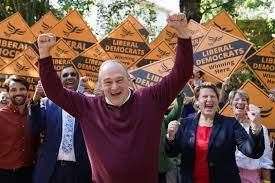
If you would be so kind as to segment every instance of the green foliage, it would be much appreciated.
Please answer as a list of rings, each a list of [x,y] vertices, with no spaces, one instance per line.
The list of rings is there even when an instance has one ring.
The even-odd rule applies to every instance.
[[[216,14],[223,9],[229,13],[232,17],[239,18],[243,16],[239,10],[243,10],[245,9],[249,11],[250,10],[257,11],[263,9],[269,9],[272,2],[272,0],[202,0],[201,3],[200,9],[203,16],[203,20],[206,20],[211,18]],[[188,0],[191,1],[193,0]]]
[[[20,12],[20,13],[23,17],[28,23],[30,25],[31,25],[41,18],[44,14],[50,10],[53,10],[51,11],[56,12],[56,10],[49,4],[49,0],[19,0],[2,0],[0,4],[0,20],[2,20],[16,12]]]
[[[72,9],[74,9],[78,11],[81,15],[83,15],[89,11],[90,11],[93,5],[95,5],[95,1],[97,0],[58,0],[58,4],[60,5],[60,11],[65,14]]]
[[[132,15],[140,18],[144,21],[146,25],[146,29],[150,32],[150,36],[155,35],[156,31],[156,25],[153,23],[156,23],[156,10],[155,6],[151,3],[146,1],[142,2],[139,0],[115,0],[108,4],[99,1],[96,6],[98,7],[98,12],[97,10],[98,17],[97,21],[100,26],[101,29],[104,30],[103,34],[107,34],[108,33],[112,30],[125,18],[129,15],[131,14]]]
[[[271,20],[269,21],[265,19],[258,19],[254,20],[238,20],[237,23],[239,26],[247,36],[249,40],[250,41],[254,43],[257,48],[261,47],[262,46],[271,40],[272,40],[272,33],[274,33],[275,27],[275,20]]]

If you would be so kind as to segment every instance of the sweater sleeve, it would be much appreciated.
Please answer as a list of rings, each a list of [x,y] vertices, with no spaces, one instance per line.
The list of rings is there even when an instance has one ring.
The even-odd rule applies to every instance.
[[[148,93],[149,91],[149,96],[152,96],[155,103],[156,107],[162,111],[165,111],[173,100],[175,99],[177,95],[180,91],[183,88],[190,78],[193,72],[193,52],[192,48],[191,39],[182,39],[178,38],[177,48],[175,62],[174,66],[170,73],[165,77],[157,84],[151,87],[147,88]]]
[[[77,118],[81,118],[85,111],[82,109],[85,109],[85,105],[88,105],[87,100],[85,96],[77,92],[68,90],[64,88],[55,70],[54,71],[54,66],[51,57],[45,57],[47,58],[40,59],[39,62],[39,73],[43,88],[48,98],[63,109],[72,115]]]

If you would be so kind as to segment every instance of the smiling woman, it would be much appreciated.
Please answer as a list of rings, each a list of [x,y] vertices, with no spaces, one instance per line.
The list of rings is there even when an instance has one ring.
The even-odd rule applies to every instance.
[[[263,132],[265,143],[265,147],[264,154],[260,158],[255,160],[245,156],[243,153],[238,150],[235,152],[236,157],[236,161],[240,171],[240,175],[242,182],[251,182],[256,183],[265,182],[261,178],[261,171],[263,170],[265,175],[269,175],[269,177],[264,177],[264,180],[270,180],[270,171],[273,167],[272,155],[272,151],[270,147],[270,142],[268,132],[265,126],[261,125],[263,128]],[[260,115],[261,111],[259,107],[255,106],[256,105],[249,104],[249,97],[247,93],[243,90],[237,90],[235,91],[231,91],[229,95],[229,100],[232,107],[235,118],[236,118],[247,132],[249,132],[250,123],[257,121],[259,124],[261,119]]]
[[[181,169],[182,183],[211,183],[209,182],[218,183],[222,182],[225,183],[240,183],[240,177],[238,173],[238,168],[236,163],[234,154],[237,148],[248,157],[256,159],[262,156],[264,149],[264,143],[263,130],[261,130],[261,126],[252,121],[250,126],[250,130],[247,133],[245,130],[235,118],[223,116],[217,113],[219,96],[216,86],[210,83],[204,83],[195,89],[195,98],[198,104],[199,110],[199,114],[181,120],[180,123],[176,121],[172,121],[168,126],[168,130],[166,142],[166,151],[169,156],[174,157],[180,154],[184,154],[181,157]],[[225,181],[224,177],[228,178]]]

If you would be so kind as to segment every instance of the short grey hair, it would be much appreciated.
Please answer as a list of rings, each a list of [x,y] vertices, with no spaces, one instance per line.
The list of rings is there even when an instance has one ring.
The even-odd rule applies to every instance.
[[[98,82],[100,82],[101,74],[103,67],[108,64],[115,65],[116,65],[122,68],[123,71],[126,77],[129,79],[131,78],[128,72],[126,67],[118,60],[109,59],[111,60],[107,60],[102,63],[99,69],[98,78]]]

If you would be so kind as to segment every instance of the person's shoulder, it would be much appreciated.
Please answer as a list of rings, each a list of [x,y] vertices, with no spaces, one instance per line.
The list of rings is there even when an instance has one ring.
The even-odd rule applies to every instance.
[[[225,116],[221,114],[216,114],[215,118],[219,120],[218,121],[224,125],[234,126],[235,125],[240,123],[236,120],[236,119],[235,117],[227,116]]]

